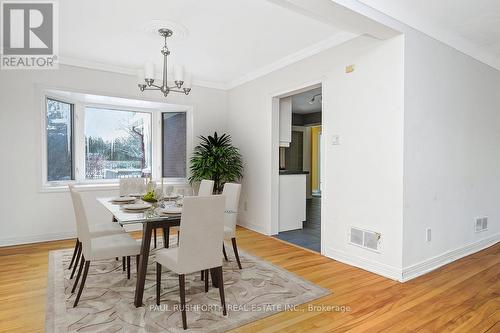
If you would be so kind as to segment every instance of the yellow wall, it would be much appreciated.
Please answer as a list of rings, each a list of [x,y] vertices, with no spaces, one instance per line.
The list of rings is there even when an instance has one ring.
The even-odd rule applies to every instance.
[[[321,133],[321,126],[315,126],[311,128],[311,184],[311,188],[313,192],[319,189],[319,178],[318,169],[319,159],[318,148],[319,150],[318,134]]]

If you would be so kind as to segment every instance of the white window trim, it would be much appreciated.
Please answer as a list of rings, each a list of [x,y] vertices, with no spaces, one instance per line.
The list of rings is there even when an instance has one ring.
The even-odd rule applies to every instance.
[[[141,107],[123,104],[99,102],[99,103],[87,101],[85,96],[94,96],[115,98],[121,98],[125,101],[132,100],[136,104],[147,104],[152,102],[113,96],[107,96],[96,94],[82,93],[60,89],[52,89],[46,88],[41,90],[40,97],[41,133],[40,148],[40,192],[60,192],[68,190],[67,184],[73,184],[86,185],[87,190],[113,190],[118,188],[119,179],[107,180],[85,180],[85,144],[84,131],[85,107],[92,107],[141,112],[151,114],[151,164],[152,178],[161,182],[162,164],[162,112],[186,112],[186,178],[164,178],[164,184],[175,185],[188,185],[189,171],[189,157],[192,151],[194,139],[193,134],[193,106],[154,102],[154,107]],[[73,104],[73,163],[75,180],[67,181],[47,181],[47,144],[46,121],[46,98],[54,99],[63,102]]]

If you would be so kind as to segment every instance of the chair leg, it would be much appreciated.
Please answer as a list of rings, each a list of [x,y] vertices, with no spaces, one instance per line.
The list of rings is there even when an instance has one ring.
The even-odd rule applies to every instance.
[[[237,262],[239,269],[243,269],[242,268],[239,256],[237,246],[235,237],[231,239],[232,243],[233,249]]]
[[[136,272],[138,275],[139,271],[139,265],[140,255],[136,255]]]
[[[201,281],[204,281],[204,275],[205,271],[203,269],[201,272]]]
[[[80,263],[77,275],[75,279],[74,284],[72,288],[71,293],[74,293],[78,284],[84,264],[85,260],[83,256],[83,254],[80,261]],[[76,262],[75,264],[75,268],[77,266]]]
[[[126,259],[124,255],[122,258],[122,271],[126,271]]]
[[[206,270],[204,270],[205,278],[205,292],[208,292],[209,286],[209,276],[208,269]]]
[[[75,263],[74,264],[72,272],[70,276],[70,279],[73,279],[76,269],[76,268],[78,265],[78,263],[82,254],[82,244],[83,243],[79,242],[78,247],[78,249]]]
[[[130,256],[127,256],[127,279],[130,279],[131,268],[130,267],[130,258],[131,260]]]
[[[69,270],[71,269],[76,258],[76,253],[77,255],[79,244],[79,242],[78,237],[76,240],[74,249],[72,257],[70,264],[68,268]]]
[[[160,305],[160,300],[161,282],[161,275],[162,267],[160,263],[156,263],[156,304],[159,305]]]
[[[153,229],[154,239],[154,248],[158,247],[157,246],[157,233],[156,228]]]
[[[179,245],[180,235],[180,230],[178,230],[177,233],[177,245]]]
[[[75,307],[77,306],[81,295],[85,284],[89,268],[90,264],[90,261],[86,261],[82,279],[77,296],[74,303],[73,307]]]
[[[187,329],[186,307],[185,304],[185,278],[184,274],[180,274],[182,275],[179,275],[179,280],[180,296],[181,306],[182,316],[183,328],[186,329]]]
[[[222,266],[221,266],[217,268],[218,272],[219,278],[218,284],[221,301],[221,304],[223,308],[223,315],[226,316],[227,314],[225,299],[224,288],[223,273]]]
[[[223,244],[223,248],[222,246],[223,250],[223,254],[226,261],[229,261],[228,257],[226,252],[224,242]]]

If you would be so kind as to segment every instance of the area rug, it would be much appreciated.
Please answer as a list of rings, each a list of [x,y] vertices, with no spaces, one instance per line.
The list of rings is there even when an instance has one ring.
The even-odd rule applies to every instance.
[[[151,250],[144,294],[144,307],[137,308],[133,305],[136,278],[135,265],[135,258],[131,260],[132,275],[130,281],[122,270],[121,262],[114,259],[92,262],[90,268],[86,283],[77,308],[72,307],[76,294],[71,294],[73,280],[69,280],[70,272],[67,268],[71,259],[72,249],[50,251],[46,314],[46,332],[183,332],[179,302],[178,275],[164,269],[162,277],[161,306],[156,306],[155,281],[155,250]],[[329,294],[329,291],[299,277],[294,274],[240,250],[240,257],[243,267],[240,271],[231,253],[231,245],[225,244],[230,260],[223,265],[226,302],[228,310],[227,316],[222,315],[218,289],[211,286],[208,293],[204,293],[204,284],[199,273],[186,275],[186,295],[188,331],[199,332],[224,332],[228,330],[282,311],[295,311],[299,305]],[[170,240],[170,244],[176,244],[176,239],[174,235]],[[163,245],[159,238],[158,249]]]

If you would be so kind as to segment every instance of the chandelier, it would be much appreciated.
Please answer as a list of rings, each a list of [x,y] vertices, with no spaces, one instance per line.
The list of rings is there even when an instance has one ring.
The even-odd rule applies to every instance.
[[[163,28],[158,30],[159,34],[164,38],[164,45],[161,50],[164,59],[163,66],[163,82],[160,84],[155,84],[154,75],[155,71],[153,63],[149,62],[144,65],[144,70],[138,70],[138,86],[141,91],[150,90],[160,90],[166,98],[170,92],[189,94],[191,90],[191,82],[190,77],[184,78],[184,71],[182,66],[175,66],[174,71],[174,86],[168,86],[167,74],[168,66],[167,59],[170,54],[167,44],[167,38],[173,35],[173,31],[169,29]]]

